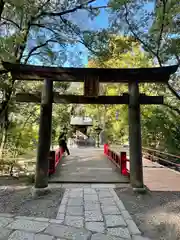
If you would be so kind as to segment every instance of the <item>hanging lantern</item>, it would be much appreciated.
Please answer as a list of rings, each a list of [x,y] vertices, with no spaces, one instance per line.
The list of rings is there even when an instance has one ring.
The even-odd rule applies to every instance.
[[[96,121],[95,129],[97,136],[96,135],[97,138],[96,145],[99,149],[100,146],[99,137],[99,135],[102,130],[102,128],[101,128],[99,123],[97,122]]]

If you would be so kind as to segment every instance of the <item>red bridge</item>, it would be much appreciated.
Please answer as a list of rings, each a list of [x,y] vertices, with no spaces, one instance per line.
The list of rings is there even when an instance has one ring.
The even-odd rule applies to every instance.
[[[65,183],[99,183],[126,184],[130,183],[130,170],[129,149],[126,147],[118,146],[110,146],[106,143],[103,148],[71,148],[71,155],[67,157],[64,157],[62,149],[58,149],[55,151],[51,151],[50,156],[49,172],[51,175],[48,182]],[[143,148],[143,172],[144,184],[149,190],[156,191],[164,190],[169,191],[179,191],[180,187],[178,183],[180,180],[180,166],[177,162],[180,160],[180,156],[176,156],[171,154],[163,153],[155,150]]]

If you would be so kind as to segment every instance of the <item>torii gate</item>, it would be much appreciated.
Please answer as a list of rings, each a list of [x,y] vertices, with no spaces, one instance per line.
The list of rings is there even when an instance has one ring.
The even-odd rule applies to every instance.
[[[19,102],[28,102],[41,103],[40,123],[39,132],[39,140],[37,153],[36,172],[34,192],[37,194],[46,191],[48,186],[48,156],[50,148],[51,138],[52,107],[52,103],[62,103],[67,104],[71,103],[82,104],[128,104],[129,108],[129,132],[130,154],[130,181],[133,188],[141,190],[144,189],[143,179],[142,162],[141,128],[140,115],[140,104],[163,104],[163,96],[148,96],[139,93],[139,83],[162,83],[167,84],[171,74],[175,73],[177,71],[178,65],[155,68],[123,69],[79,68],[68,68],[46,67],[30,65],[16,64],[2,62],[3,66],[6,71],[11,73],[13,79],[17,80],[44,81],[42,93],[38,92],[36,94],[24,93],[20,93],[16,95],[16,100]],[[84,95],[59,95],[59,93],[53,91],[53,81],[70,82],[84,82]],[[125,93],[121,96],[99,96],[99,83],[128,83],[129,93]]]

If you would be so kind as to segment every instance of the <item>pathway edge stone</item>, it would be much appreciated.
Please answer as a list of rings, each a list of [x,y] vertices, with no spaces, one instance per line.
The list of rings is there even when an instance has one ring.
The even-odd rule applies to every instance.
[[[127,223],[128,229],[132,237],[134,237],[138,235],[141,235],[142,233],[139,229],[134,221],[131,217],[129,213],[125,207],[123,203],[119,198],[115,191],[113,190],[115,189],[110,189],[110,191],[113,196],[116,203],[119,208],[126,223]],[[126,213],[126,216],[127,217],[124,216],[125,214],[122,213]]]

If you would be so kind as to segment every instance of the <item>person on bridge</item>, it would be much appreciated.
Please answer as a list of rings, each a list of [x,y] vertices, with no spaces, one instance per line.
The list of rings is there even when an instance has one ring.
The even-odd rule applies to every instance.
[[[58,140],[59,144],[59,147],[62,147],[65,153],[66,151],[69,156],[70,154],[69,149],[68,149],[66,141],[66,135],[64,131],[63,133],[61,133]]]

